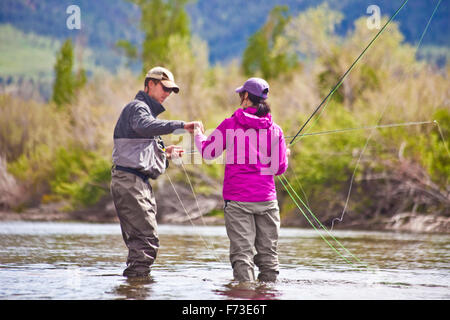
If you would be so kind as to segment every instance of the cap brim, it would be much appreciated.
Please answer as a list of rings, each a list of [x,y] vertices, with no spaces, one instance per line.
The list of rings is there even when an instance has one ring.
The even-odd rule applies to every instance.
[[[179,86],[173,82],[169,80],[161,80],[161,82],[166,88],[170,88],[174,91],[172,92],[178,93],[179,91]]]
[[[236,87],[235,92],[240,93],[244,91],[245,91],[244,86],[241,86],[237,88]]]
[[[242,86],[237,88],[236,87],[235,92],[240,93],[245,91],[247,90],[243,87],[245,86]],[[268,95],[266,92],[264,95],[263,93],[261,97],[260,95],[261,98],[265,100],[266,98],[267,100]]]

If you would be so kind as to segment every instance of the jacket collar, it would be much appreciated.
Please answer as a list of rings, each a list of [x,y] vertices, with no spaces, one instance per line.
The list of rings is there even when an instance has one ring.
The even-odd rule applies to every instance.
[[[160,114],[165,111],[165,108],[157,101],[151,97],[145,92],[141,90],[137,93],[137,94],[135,98],[136,99],[141,101],[147,104],[149,107],[151,111],[153,116],[156,117]]]

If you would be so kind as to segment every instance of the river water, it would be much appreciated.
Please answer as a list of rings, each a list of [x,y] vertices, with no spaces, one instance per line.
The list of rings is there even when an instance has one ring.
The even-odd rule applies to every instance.
[[[450,299],[450,235],[359,231],[334,231],[333,235],[350,251],[370,268],[363,268],[348,264],[332,250],[314,230],[290,228],[282,228],[279,242],[280,274],[277,283],[240,285],[232,280],[232,271],[228,261],[228,240],[224,226],[191,226],[159,225],[159,231],[161,247],[149,280],[128,280],[121,275],[125,265],[127,250],[123,242],[118,224],[17,222],[0,222],[0,299],[160,299],[169,300],[278,299],[282,300],[315,299]]]

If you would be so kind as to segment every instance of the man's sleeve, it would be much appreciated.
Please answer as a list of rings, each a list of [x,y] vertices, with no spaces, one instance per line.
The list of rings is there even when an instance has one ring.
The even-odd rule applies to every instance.
[[[178,129],[184,129],[184,122],[176,120],[162,120],[154,118],[146,107],[137,106],[130,119],[132,129],[137,133],[143,137],[149,137],[161,135],[169,134]]]

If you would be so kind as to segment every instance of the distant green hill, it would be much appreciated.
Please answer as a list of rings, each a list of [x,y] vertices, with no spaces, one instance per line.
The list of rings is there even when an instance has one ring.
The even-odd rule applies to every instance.
[[[0,0],[0,24],[9,23],[21,30],[60,39],[79,36],[85,37],[89,47],[113,50],[117,39],[125,39],[138,44],[142,36],[138,29],[140,13],[138,7],[124,0]],[[263,25],[270,10],[276,5],[289,5],[292,16],[311,6],[315,6],[328,1],[330,8],[340,10],[345,16],[340,28],[341,34],[353,27],[353,22],[356,18],[366,15],[368,5],[379,5],[382,15],[391,15],[405,0],[244,0],[194,0],[186,7],[191,17],[192,31],[207,41],[210,47],[210,61],[221,61],[240,56],[246,45],[247,38]],[[400,22],[401,30],[409,43],[417,42],[438,0],[410,0],[396,20]],[[444,0],[440,5],[424,41],[426,45],[450,47],[449,2]],[[81,8],[82,26],[81,30],[68,30],[66,26],[66,7],[75,4]],[[108,63],[113,66],[115,61],[97,61],[101,64]]]

